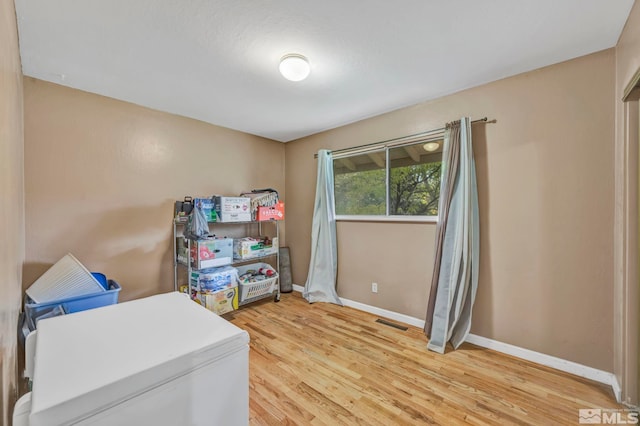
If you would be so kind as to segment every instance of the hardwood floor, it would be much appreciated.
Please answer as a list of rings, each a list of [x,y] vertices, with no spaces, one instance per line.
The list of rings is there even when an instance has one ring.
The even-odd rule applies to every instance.
[[[281,303],[267,302],[251,305],[224,317],[250,333],[250,425],[306,424],[311,425],[359,424],[374,425],[427,424],[534,424],[539,425],[578,424],[578,408],[621,409],[607,386],[466,343],[458,350],[441,355],[426,351],[426,338],[420,329],[410,326],[406,332],[375,322],[376,316],[350,308],[321,303],[310,305],[296,292],[282,295]]]

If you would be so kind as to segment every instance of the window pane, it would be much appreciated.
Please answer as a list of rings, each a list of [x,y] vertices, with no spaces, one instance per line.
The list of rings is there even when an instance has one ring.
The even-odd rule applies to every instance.
[[[430,142],[439,144],[434,151],[428,151],[425,146],[425,142],[389,149],[390,162],[389,193],[389,215],[437,215],[440,186],[440,176],[442,156],[442,140]]]
[[[336,214],[341,215],[386,215],[386,184],[385,151],[339,158],[334,160],[334,179]]]

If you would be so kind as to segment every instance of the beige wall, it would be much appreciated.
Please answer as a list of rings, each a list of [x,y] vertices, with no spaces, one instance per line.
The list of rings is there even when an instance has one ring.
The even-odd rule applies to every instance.
[[[442,127],[444,123],[463,116],[495,118],[496,124],[474,125],[474,146],[478,178],[481,230],[480,278],[472,329],[472,333],[612,372],[612,290],[613,206],[614,53],[612,49],[489,84],[295,141],[286,145],[287,229],[295,283],[304,284],[308,267],[316,166],[312,155],[320,148],[336,149],[378,141]],[[339,265],[338,292],[343,297],[424,319],[433,259],[434,224],[341,222],[338,226]],[[370,292],[371,280],[380,284],[377,296]]]
[[[637,198],[634,190],[638,183],[638,160],[636,155],[638,151],[637,128],[639,122],[637,101],[630,103],[622,103],[624,91],[636,72],[640,71],[640,3],[636,2],[632,10],[616,47],[616,65],[615,105],[616,121],[615,154],[615,191],[614,265],[614,371],[622,388],[623,400],[631,404],[639,404],[638,374],[640,370],[638,352],[638,314],[640,310],[638,298],[638,251],[637,240],[630,237],[636,228],[638,219]]]
[[[23,91],[21,66],[19,54],[16,20],[13,0],[0,0],[0,233],[1,237],[0,250],[0,377],[1,382],[0,397],[2,406],[0,424],[8,424],[8,420],[16,393],[17,349],[17,321],[21,303],[21,281],[25,242],[24,231],[23,139]]]
[[[272,187],[284,193],[284,146],[280,143],[158,111],[25,77],[25,175],[26,197],[26,263],[23,280],[25,287],[67,252],[72,252],[91,270],[104,272],[122,285],[121,301],[173,290],[172,225],[173,201],[187,195],[236,195],[247,189]]]

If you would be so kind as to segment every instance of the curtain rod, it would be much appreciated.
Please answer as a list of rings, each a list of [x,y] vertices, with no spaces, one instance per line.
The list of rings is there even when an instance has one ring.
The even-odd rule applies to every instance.
[[[337,154],[352,151],[356,151],[365,148],[374,146],[381,145],[381,148],[386,146],[391,143],[399,143],[410,140],[413,138],[428,136],[432,134],[437,133],[444,131],[447,127],[440,127],[442,128],[435,129],[414,134],[406,136],[399,137],[377,142],[346,148],[335,150],[331,150],[332,154]],[[483,118],[471,121],[471,125],[472,124],[489,121],[487,117],[483,117]],[[318,154],[314,154],[314,158],[317,158]]]

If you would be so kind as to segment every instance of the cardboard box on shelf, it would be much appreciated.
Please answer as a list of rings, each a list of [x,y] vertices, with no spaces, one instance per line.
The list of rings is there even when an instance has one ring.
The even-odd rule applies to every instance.
[[[267,189],[257,190],[253,190],[249,192],[242,192],[239,196],[245,197],[249,197],[251,200],[251,212],[252,220],[257,220],[257,213],[258,207],[262,207],[271,206],[275,205],[278,201],[278,192],[272,189],[268,188]]]
[[[215,209],[219,222],[246,222],[251,221],[250,202],[250,198],[246,197],[233,197],[215,196]]]
[[[257,216],[257,220],[259,221],[280,220],[284,220],[285,214],[284,202],[277,202],[275,206],[261,207],[263,206],[258,207]]]
[[[274,254],[278,252],[278,238],[276,237],[266,242],[264,240],[248,237],[234,240],[234,246],[233,255],[234,259],[243,260]]]
[[[203,306],[217,314],[220,315],[236,310],[238,307],[239,296],[237,283],[236,286],[211,293],[200,293],[199,296]]]
[[[190,255],[191,261],[191,266],[196,269],[203,269],[227,265],[232,262],[233,254],[233,238],[208,238],[192,241],[191,244],[191,251]]]
[[[191,293],[190,298],[197,303],[202,305],[202,303],[199,297],[199,293],[198,293],[197,289],[192,286],[191,289]],[[179,287],[179,290],[181,293],[188,294],[189,290],[189,286],[185,284]]]
[[[196,198],[193,200],[194,206],[195,206],[201,209],[207,219],[208,222],[217,222],[218,219],[215,208],[215,197],[211,197],[207,198]]]

